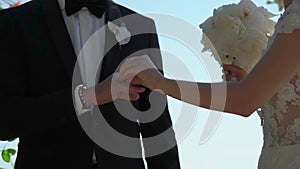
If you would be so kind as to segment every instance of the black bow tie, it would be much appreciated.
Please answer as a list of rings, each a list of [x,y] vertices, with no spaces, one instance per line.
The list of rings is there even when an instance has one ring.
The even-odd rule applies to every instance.
[[[80,10],[84,7],[88,8],[88,9],[91,13],[99,18],[101,18],[104,12],[105,12],[106,0],[65,0],[65,8],[67,16],[69,16],[79,11]]]

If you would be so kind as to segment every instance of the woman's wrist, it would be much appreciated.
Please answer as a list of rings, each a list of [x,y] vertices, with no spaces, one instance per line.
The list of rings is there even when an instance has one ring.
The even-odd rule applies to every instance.
[[[165,93],[166,88],[167,90],[168,84],[170,79],[169,79],[165,77],[164,77],[159,80],[157,81],[159,82],[156,82],[157,85],[155,89],[161,90],[161,91]]]
[[[173,97],[174,95],[177,96],[175,95],[180,94],[180,90],[178,85],[178,81],[173,79],[165,78],[164,79],[162,82],[162,86],[161,90],[163,91],[165,95],[168,95]]]

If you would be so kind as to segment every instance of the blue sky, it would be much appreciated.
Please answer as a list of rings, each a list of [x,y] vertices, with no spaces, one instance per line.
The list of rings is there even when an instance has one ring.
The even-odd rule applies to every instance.
[[[179,143],[180,157],[182,169],[256,169],[260,152],[262,145],[262,129],[260,125],[260,119],[256,113],[247,119],[232,115],[227,114],[223,115],[218,127],[208,141],[203,144],[199,144],[199,139],[205,124],[210,113],[217,113],[190,106],[189,108],[197,111],[198,116],[193,123],[193,127],[184,140]],[[142,14],[149,15],[146,13],[157,13],[171,15],[180,18],[185,21],[196,30],[199,24],[212,15],[213,9],[225,4],[236,3],[239,1],[227,0],[184,0],[186,1],[178,0],[117,0],[115,1]],[[205,67],[209,61],[209,67],[216,70],[216,77],[213,78],[217,81],[221,71],[215,61],[210,56],[204,56],[208,61],[204,63],[199,60],[188,47],[184,46],[180,43],[167,37],[160,36],[160,44],[163,50],[167,51],[178,57],[189,69],[194,79],[198,81],[210,81],[211,79],[207,73]],[[187,105],[173,99],[169,99],[171,115],[174,123],[179,120],[180,111],[182,107]],[[256,4],[264,6],[274,13],[279,13],[276,5],[266,5],[265,0],[253,0]],[[173,75],[172,72],[168,75],[177,78],[188,79],[190,78],[180,74]],[[171,71],[175,67],[165,59],[166,64],[165,68]],[[200,32],[195,31],[195,39],[200,39]],[[179,29],[174,25],[170,25],[170,29]],[[181,34],[188,31],[184,29],[180,29]],[[191,121],[186,121],[187,124],[192,123]],[[188,115],[190,112],[182,112]],[[0,168],[2,164],[0,161]],[[156,18],[154,20],[160,20]]]

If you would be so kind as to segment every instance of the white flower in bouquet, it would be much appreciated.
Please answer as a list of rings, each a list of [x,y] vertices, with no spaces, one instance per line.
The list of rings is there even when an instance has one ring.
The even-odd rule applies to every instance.
[[[232,64],[242,68],[248,72],[251,70],[261,57],[263,52],[267,46],[268,37],[272,35],[274,31],[275,22],[270,19],[274,15],[262,7],[258,7],[250,0],[242,0],[237,4],[224,5],[214,10],[213,15],[200,25],[203,31],[203,36],[202,43],[204,47],[203,51],[211,51],[218,61],[220,57],[222,64]]]

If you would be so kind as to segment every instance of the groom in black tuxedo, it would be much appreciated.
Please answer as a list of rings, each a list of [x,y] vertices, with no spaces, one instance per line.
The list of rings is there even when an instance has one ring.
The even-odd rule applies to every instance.
[[[83,6],[79,6],[82,0],[34,0],[19,7],[0,11],[0,26],[1,40],[0,49],[1,55],[0,70],[1,74],[0,93],[1,118],[0,127],[0,139],[4,140],[19,137],[20,141],[18,148],[18,154],[15,168],[20,169],[88,169],[92,167],[93,153],[97,158],[97,169],[145,169],[143,158],[131,158],[129,154],[125,157],[114,153],[95,144],[82,128],[78,119],[95,124],[91,106],[88,102],[88,95],[80,96],[78,104],[72,93],[83,93],[95,86],[86,89],[79,87],[85,82],[80,78],[74,80],[72,86],[73,71],[77,64],[76,58],[85,41],[82,38],[82,32],[89,28],[94,29],[94,25],[99,26],[101,20],[105,23],[136,13],[109,0],[84,0]],[[161,134],[172,126],[167,106],[158,118],[148,123],[140,123],[128,120],[119,113],[112,102],[110,91],[111,76],[116,70],[121,61],[135,52],[151,48],[159,48],[158,41],[153,21],[138,14],[137,20],[125,21],[129,30],[137,28],[144,29],[144,32],[151,32],[133,36],[127,44],[120,46],[116,41],[115,35],[110,31],[106,31],[105,37],[100,37],[99,49],[104,50],[111,44],[115,44],[105,55],[100,69],[96,87],[97,104],[106,121],[118,132],[131,137],[140,138],[140,133],[144,139]],[[148,169],[180,169],[176,143],[174,134],[172,130],[171,134],[163,137],[155,144],[144,144],[145,153],[162,145],[173,145],[170,149],[154,156],[146,156]],[[144,111],[150,108],[148,97],[150,92],[147,88],[144,93],[139,93],[139,99],[131,102],[137,109]],[[148,52],[144,51],[139,54],[148,54],[157,64],[161,64],[161,57],[159,52]],[[81,15],[91,20],[85,26],[80,20]],[[103,140],[107,139],[101,131],[95,131]],[[165,96],[155,94],[158,100],[166,100]],[[74,71],[76,76],[83,72],[82,68]],[[85,110],[79,119],[75,112]],[[83,110],[75,110],[79,103]],[[138,92],[133,91],[136,97]],[[107,140],[113,142],[117,140]]]

